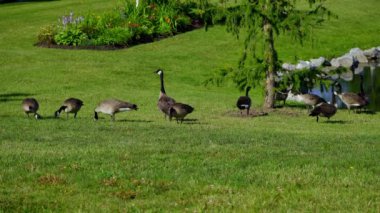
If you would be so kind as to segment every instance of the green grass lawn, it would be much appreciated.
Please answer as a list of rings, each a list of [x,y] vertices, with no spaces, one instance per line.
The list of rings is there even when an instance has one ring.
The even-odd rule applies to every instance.
[[[380,114],[354,114],[340,109],[328,124],[323,118],[319,123],[307,115],[306,109],[293,106],[275,110],[267,116],[248,118],[231,117],[225,114],[234,110],[235,100],[242,94],[229,83],[222,87],[203,87],[202,82],[215,70],[236,65],[240,55],[241,43],[225,32],[223,27],[212,27],[208,32],[197,30],[156,42],[113,51],[46,49],[33,46],[40,27],[55,22],[59,17],[72,11],[79,14],[89,11],[104,11],[113,7],[117,1],[86,0],[64,0],[43,2],[4,4],[0,6],[0,212],[69,212],[190,211],[283,212],[291,211],[312,212],[380,212],[380,131]],[[364,0],[359,3],[354,0],[331,1],[327,4],[340,17],[315,30],[315,41],[304,46],[296,45],[288,38],[279,38],[278,49],[280,59],[294,63],[295,58],[306,59],[322,56],[339,56],[354,47],[367,48],[379,45],[380,19],[380,0]],[[159,91],[159,76],[153,73],[159,67],[164,69],[167,93],[178,101],[191,104],[196,109],[182,125],[166,121],[156,107]],[[92,118],[97,103],[106,98],[118,98],[136,103],[140,110],[116,115],[116,122],[110,122],[109,116],[100,114],[101,119],[95,123]],[[67,97],[81,98],[85,104],[76,119],[53,119],[53,113]],[[40,120],[28,119],[21,111],[21,99],[34,96],[40,103],[40,114],[46,119]],[[255,110],[259,110],[262,103],[262,91],[255,89],[251,93]]]

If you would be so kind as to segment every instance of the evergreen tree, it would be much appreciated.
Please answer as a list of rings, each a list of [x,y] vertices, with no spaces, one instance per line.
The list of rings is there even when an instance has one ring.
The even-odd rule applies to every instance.
[[[325,0],[242,0],[238,6],[228,7],[223,10],[225,15],[225,21],[228,31],[239,37],[241,31],[245,31],[244,45],[244,49],[240,63],[239,68],[232,71],[232,77],[235,83],[237,83],[239,88],[243,89],[247,86],[259,81],[265,80],[265,95],[264,108],[274,108],[275,81],[276,73],[280,68],[275,45],[275,39],[281,34],[289,34],[300,43],[304,40],[312,28],[320,24],[333,14],[324,6]],[[221,11],[220,9],[216,10],[204,9],[206,11],[213,11],[208,13],[215,17],[221,17],[217,11]],[[256,62],[256,66],[248,68],[245,64],[247,60],[252,60]],[[225,70],[222,75],[227,76]],[[308,5],[300,5],[305,2]],[[207,3],[202,4],[207,6]]]

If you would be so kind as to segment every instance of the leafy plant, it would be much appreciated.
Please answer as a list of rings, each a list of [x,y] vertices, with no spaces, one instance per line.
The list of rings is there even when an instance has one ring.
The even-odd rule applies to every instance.
[[[57,44],[61,45],[65,45],[70,46],[70,45],[74,46],[78,46],[85,43],[85,42],[88,38],[86,34],[82,32],[79,28],[69,28],[69,29],[59,32],[54,38]]]
[[[55,44],[54,37],[57,33],[57,29],[55,25],[48,25],[46,26],[41,28],[39,33],[38,36],[38,43],[42,44],[49,45]]]
[[[112,45],[116,46],[121,45],[127,45],[130,40],[132,37],[133,36],[131,31],[127,28],[115,27],[117,28],[113,28],[106,31],[97,38],[94,43],[96,45]]]
[[[201,19],[201,15],[192,13],[193,9],[200,6],[196,3],[192,1],[183,2],[172,0],[158,0],[142,1],[137,8],[135,4],[136,3],[126,0],[122,5],[110,12],[99,15],[91,13],[84,16],[74,16],[73,12],[60,18],[58,24],[45,27],[41,29],[38,38],[38,43],[43,44],[55,44],[68,46],[91,45],[126,46],[133,43],[138,43],[153,40],[154,37],[168,36],[191,29],[192,19]]]

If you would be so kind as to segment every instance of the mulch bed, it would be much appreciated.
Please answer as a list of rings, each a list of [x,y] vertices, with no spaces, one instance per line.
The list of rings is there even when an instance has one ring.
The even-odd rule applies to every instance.
[[[265,116],[269,114],[268,113],[263,111],[251,109],[248,115],[247,114],[245,109],[241,114],[239,110],[231,110],[224,113],[222,114],[225,116],[232,117],[245,118],[249,118],[261,116]]]

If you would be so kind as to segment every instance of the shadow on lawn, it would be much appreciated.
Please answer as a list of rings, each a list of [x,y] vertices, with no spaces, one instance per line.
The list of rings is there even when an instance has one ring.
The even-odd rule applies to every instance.
[[[154,121],[149,120],[145,120],[135,119],[137,120],[129,119],[116,119],[115,122],[123,122],[138,123],[150,123]]]
[[[13,93],[8,93],[0,94],[0,102],[18,101],[20,101],[24,99],[26,97],[34,95],[34,94],[18,92],[11,92]]]
[[[178,124],[181,125],[181,124],[186,125],[192,125],[199,124],[197,125],[208,124],[206,123],[202,123],[197,120],[199,119],[184,119],[182,123],[179,121]],[[177,122],[174,118],[171,122],[175,122],[173,123]]]
[[[348,121],[338,120],[325,120],[327,121],[323,121],[321,122],[320,120],[320,123],[333,124],[345,124],[352,123],[352,121]]]
[[[0,4],[10,3],[14,3],[29,2],[40,2],[55,1],[59,1],[57,0],[0,0]]]
[[[365,114],[372,115],[376,114],[376,112],[371,110],[367,110],[367,109],[363,111],[354,112],[357,114]]]

